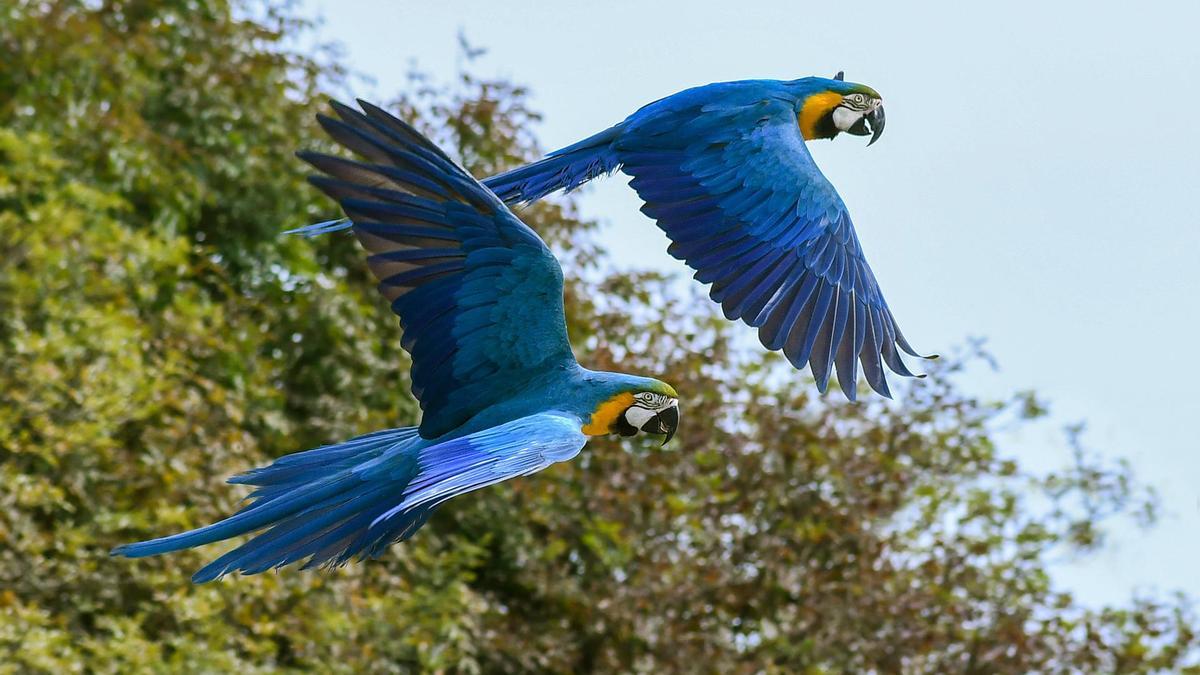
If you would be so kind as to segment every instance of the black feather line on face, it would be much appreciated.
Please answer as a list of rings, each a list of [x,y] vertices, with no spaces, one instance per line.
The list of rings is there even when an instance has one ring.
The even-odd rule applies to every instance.
[[[635,435],[638,433],[638,429],[631,425],[627,420],[623,412],[617,419],[613,426],[614,426],[613,431],[624,437],[630,437]]]
[[[814,128],[815,138],[834,139],[840,132],[835,123],[832,115],[837,108],[837,105],[817,120]]]

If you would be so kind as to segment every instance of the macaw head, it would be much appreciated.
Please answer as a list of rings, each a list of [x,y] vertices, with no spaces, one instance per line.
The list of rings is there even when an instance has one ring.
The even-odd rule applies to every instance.
[[[665,435],[663,446],[676,434],[679,422],[678,396],[671,386],[657,380],[638,378],[617,393],[598,405],[592,413],[589,421],[583,428],[584,433],[590,435],[601,435],[615,433],[625,437],[636,435],[640,431],[645,433]]]
[[[831,79],[813,77],[802,80],[804,86],[798,112],[798,123],[805,140],[824,138],[832,139],[842,132],[859,136],[871,135],[868,145],[872,144],[882,135],[885,119],[881,96],[873,89],[865,85],[844,81],[844,73],[840,71]]]

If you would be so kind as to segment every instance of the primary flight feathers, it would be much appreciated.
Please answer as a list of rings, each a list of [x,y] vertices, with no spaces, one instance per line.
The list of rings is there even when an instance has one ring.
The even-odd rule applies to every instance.
[[[570,190],[593,178],[620,170],[632,177],[631,184],[644,202],[642,209],[673,240],[668,252],[695,270],[695,279],[711,285],[710,297],[722,306],[725,316],[756,328],[763,346],[782,351],[797,369],[809,364],[819,390],[825,392],[833,367],[845,396],[855,399],[859,363],[871,388],[890,397],[884,366],[903,376],[912,376],[897,350],[919,356],[903,336],[866,261],[847,210],[840,196],[814,163],[804,141],[844,134],[880,136],[885,121],[880,96],[868,86],[843,81],[840,73],[833,79],[811,77],[790,81],[759,80],[718,83],[686,90],[645,106],[619,124],[530,164],[483,181],[508,204],[533,202],[556,190]]]
[[[585,370],[575,361],[566,334],[561,268],[544,243],[497,198],[413,128],[376,107],[361,102],[362,112],[333,102],[337,118],[320,116],[321,125],[333,138],[360,157],[361,161],[308,152],[299,155],[323,173],[310,181],[339,202],[347,218],[303,228],[310,235],[350,228],[370,254],[368,261],[404,330],[403,346],[412,354],[412,388],[424,411],[420,427],[380,431],[334,445],[286,456],[229,481],[254,486],[249,506],[218,523],[168,537],[116,547],[112,554],[138,558],[189,548],[264,530],[195,573],[194,581],[205,582],[235,571],[252,574],[300,561],[308,568],[376,556],[392,543],[412,536],[437,506],[458,495],[572,459],[592,435],[647,433],[673,435],[679,422],[677,394],[669,385],[649,378]]]

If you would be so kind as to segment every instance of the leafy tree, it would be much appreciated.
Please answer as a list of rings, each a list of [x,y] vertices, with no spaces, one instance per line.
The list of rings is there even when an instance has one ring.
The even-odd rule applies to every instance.
[[[397,330],[350,237],[280,238],[280,230],[336,214],[307,187],[292,149],[324,146],[311,118],[326,92],[345,88],[335,51],[301,54],[293,45],[311,30],[284,5],[234,5],[226,0],[8,1],[0,12],[0,388],[0,672],[316,671],[1102,672],[1196,671],[1196,622],[1187,599],[1134,598],[1125,606],[1088,610],[1053,586],[1046,570],[1051,555],[1101,546],[1104,520],[1152,507],[1123,465],[1105,467],[1079,448],[1073,465],[1053,475],[1032,475],[995,447],[996,428],[1042,414],[1035,397],[982,402],[957,388],[954,374],[973,352],[950,360],[892,404],[819,398],[775,359],[734,348],[731,328],[696,297],[678,297],[661,275],[616,273],[569,200],[529,208],[522,215],[557,248],[566,266],[569,320],[580,358],[592,366],[658,374],[685,394],[685,426],[672,449],[609,441],[595,443],[574,463],[462,498],[443,508],[421,534],[378,561],[323,574],[288,571],[194,587],[186,579],[213,550],[133,562],[106,556],[113,544],[208,523],[234,509],[241,493],[222,479],[278,455],[417,419]],[[448,87],[417,74],[394,105],[482,176],[530,157],[536,150],[523,88],[464,75]]]

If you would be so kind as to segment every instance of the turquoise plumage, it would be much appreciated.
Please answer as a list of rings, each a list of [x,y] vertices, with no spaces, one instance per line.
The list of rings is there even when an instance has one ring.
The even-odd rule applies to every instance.
[[[643,432],[672,436],[679,422],[677,394],[669,385],[650,378],[585,370],[575,361],[566,335],[561,268],[545,244],[498,199],[413,128],[372,105],[361,102],[363,113],[333,102],[338,118],[318,116],[324,130],[364,161],[303,152],[298,155],[325,174],[310,181],[338,201],[347,217],[301,229],[308,236],[350,228],[370,254],[368,261],[403,328],[403,346],[411,353],[413,392],[424,410],[420,426],[375,432],[338,444],[290,455],[229,481],[254,487],[249,505],[223,521],[183,533],[115,548],[113,555],[140,557],[181,550],[264,530],[195,573],[197,584],[237,571],[248,575],[300,561],[306,568],[377,556],[391,544],[410,537],[439,505],[458,495],[515,477],[528,475],[576,456],[591,435]]]
[[[813,77],[790,81],[759,80],[717,83],[686,90],[645,106],[614,127],[548,155],[545,159],[485,180],[485,184],[509,204],[533,202],[556,190],[570,190],[593,178],[620,170],[632,177],[631,184],[645,203],[642,209],[673,240],[668,252],[694,269],[696,279],[711,286],[709,296],[723,308],[726,317],[756,327],[763,346],[782,351],[797,369],[809,364],[819,390],[825,391],[834,366],[844,395],[855,400],[859,362],[869,385],[882,395],[890,396],[883,365],[904,376],[913,376],[896,349],[919,356],[903,336],[866,261],[846,206],[808,153],[804,140],[835,137],[840,132],[879,138],[884,120],[880,96],[868,86],[845,82],[840,74],[833,79]]]

